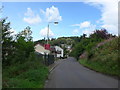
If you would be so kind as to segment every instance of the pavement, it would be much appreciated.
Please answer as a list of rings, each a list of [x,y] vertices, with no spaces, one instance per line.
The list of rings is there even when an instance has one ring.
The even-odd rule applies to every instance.
[[[48,80],[46,80],[45,88],[118,88],[118,80],[109,76],[105,75],[102,74],[89,69],[83,66],[77,62],[74,58],[70,57],[69,58],[56,61],[55,63],[50,70],[50,74],[48,78]]]

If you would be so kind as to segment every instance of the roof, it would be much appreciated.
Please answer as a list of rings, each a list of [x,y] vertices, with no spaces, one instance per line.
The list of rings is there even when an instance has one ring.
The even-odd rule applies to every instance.
[[[45,47],[40,44],[36,44],[35,47],[35,51],[43,54],[44,53],[50,53],[50,50],[47,50],[44,48]]]

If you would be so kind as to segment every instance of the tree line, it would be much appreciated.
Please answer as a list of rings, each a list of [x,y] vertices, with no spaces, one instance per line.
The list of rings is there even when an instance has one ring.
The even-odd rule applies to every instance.
[[[115,35],[111,35],[113,34],[108,33],[106,29],[102,29],[98,30],[95,30],[91,35],[90,33],[89,37],[86,37],[86,34],[82,34],[84,35],[80,36],[79,41],[78,40],[72,49],[72,51],[69,55],[74,57],[78,59],[79,59],[79,56],[85,52],[83,51],[87,51],[89,54],[89,58],[91,55],[91,49],[96,46],[99,42],[101,42],[110,38],[113,38],[117,36]]]
[[[6,19],[1,20],[0,22],[2,25],[2,59],[3,67],[13,65],[11,64],[18,63],[23,63],[31,57],[31,56],[34,52],[34,42],[33,42],[31,34],[32,34],[31,28],[29,26],[27,27],[23,30],[17,34],[13,36],[14,35],[10,35],[14,32],[11,32],[10,27],[10,22],[6,22]]]

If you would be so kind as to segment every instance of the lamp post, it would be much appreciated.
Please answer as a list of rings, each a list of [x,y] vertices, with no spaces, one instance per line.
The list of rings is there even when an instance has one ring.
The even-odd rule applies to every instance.
[[[49,24],[51,23],[58,24],[58,22],[48,22],[48,26],[47,37],[47,43],[48,45],[49,35]]]

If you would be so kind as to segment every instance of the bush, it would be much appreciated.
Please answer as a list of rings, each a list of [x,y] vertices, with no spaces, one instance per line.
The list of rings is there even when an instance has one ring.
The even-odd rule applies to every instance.
[[[90,68],[95,70],[106,74],[113,75],[120,77],[120,68],[118,64],[120,61],[120,59],[118,57],[118,38],[114,38],[113,40],[108,42],[102,46],[98,47],[100,48],[92,49],[88,54],[88,58],[85,60],[80,60],[80,63]]]
[[[40,63],[40,62],[36,60],[34,61],[29,61],[22,64],[18,64],[8,67],[4,69],[3,70],[3,88],[14,88],[12,87],[17,88],[43,88],[44,86],[45,81],[48,75],[48,68]]]
[[[94,53],[92,50],[90,51],[88,51],[87,59],[91,59],[93,57]]]
[[[91,51],[93,47],[95,47],[96,44],[101,41],[101,39],[99,40],[92,38],[83,38],[85,39],[81,40],[82,41],[75,45],[75,46],[70,54],[70,56],[72,56],[78,59],[81,54],[85,52],[83,51],[88,51],[89,53],[89,57],[91,57],[92,53]]]

